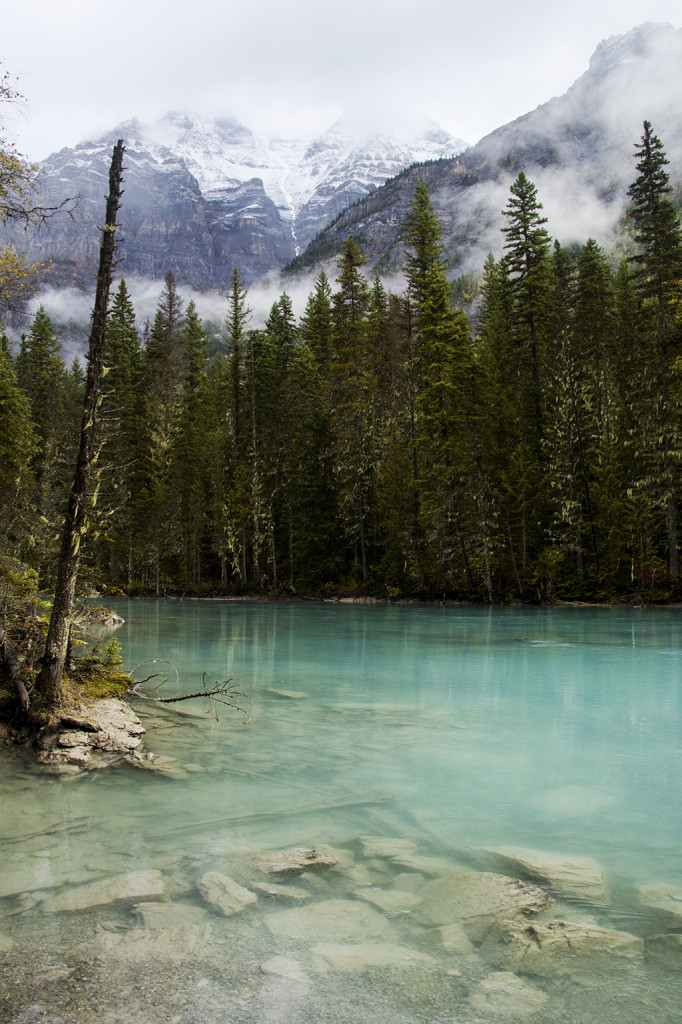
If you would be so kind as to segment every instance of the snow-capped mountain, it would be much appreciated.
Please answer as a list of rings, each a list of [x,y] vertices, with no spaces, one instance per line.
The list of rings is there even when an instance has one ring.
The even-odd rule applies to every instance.
[[[359,199],[414,162],[453,156],[466,146],[432,123],[423,124],[401,138],[387,132],[372,134],[340,121],[316,139],[262,139],[237,121],[205,119],[173,111],[151,125],[129,120],[99,139],[54,154],[42,163],[44,201],[56,205],[66,196],[79,196],[74,220],[53,218],[49,231],[38,232],[30,241],[31,256],[52,261],[51,285],[92,283],[99,244],[97,227],[102,215],[102,199],[113,142],[122,137],[126,145],[123,201],[120,218],[125,273],[160,278],[171,268],[179,279],[198,288],[225,288],[236,265],[247,284],[289,262],[345,207]]]
[[[260,138],[236,121],[201,119],[173,111],[152,125],[129,122],[118,129],[126,143],[160,163],[172,156],[182,159],[207,200],[223,200],[227,192],[254,178],[261,179],[266,194],[274,203],[283,219],[290,223],[296,248],[305,247],[315,234],[341,209],[380,185],[410,164],[454,156],[466,147],[466,143],[454,138],[435,124],[423,122],[414,133],[401,139],[384,132],[367,134],[342,119],[315,139]]]
[[[672,186],[682,190],[682,31],[665,24],[647,23],[597,45],[587,69],[566,92],[496,130],[452,160],[412,168],[380,187],[326,228],[296,263],[301,269],[313,270],[322,263],[334,264],[345,237],[362,235],[363,251],[370,264],[387,273],[399,270],[403,260],[403,243],[399,232],[420,174],[424,178],[443,229],[444,242],[458,274],[479,274],[489,251],[499,256],[504,240],[500,230],[511,183],[522,169],[535,182],[551,234],[563,244],[583,243],[591,236],[607,248],[616,244],[627,201],[627,188],[636,175],[634,151],[641,138],[643,121],[649,120],[666,149]]]

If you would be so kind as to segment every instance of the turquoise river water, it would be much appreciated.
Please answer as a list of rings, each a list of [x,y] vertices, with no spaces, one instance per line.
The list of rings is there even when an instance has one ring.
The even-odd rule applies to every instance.
[[[433,929],[417,909],[386,914],[392,946],[428,953],[429,959],[349,970],[323,969],[310,951],[320,942],[376,943],[372,936],[334,934],[334,926],[278,933],[265,919],[299,901],[308,907],[360,899],[359,888],[421,892],[436,876],[417,864],[369,855],[359,837],[412,840],[416,855],[486,871],[485,850],[510,846],[599,861],[610,896],[594,903],[555,892],[554,917],[647,937],[656,932],[682,933],[682,921],[664,924],[632,896],[637,887],[664,884],[682,895],[682,611],[586,608],[518,609],[215,601],[120,601],[113,604],[127,622],[116,634],[137,679],[174,665],[162,695],[198,690],[204,673],[215,679],[232,678],[248,713],[220,706],[216,723],[201,701],[162,706],[138,700],[133,704],[147,729],[143,749],[175,760],[169,777],[126,766],[73,779],[40,775],[21,752],[10,754],[0,781],[4,825],[0,829],[0,948],[5,968],[0,1008],[4,1021],[209,1024],[372,1022],[447,1024],[528,1020],[536,1024],[667,1024],[682,1020],[682,959],[641,956],[516,976],[539,997],[485,998],[485,979],[506,969],[477,946],[456,955],[434,944]],[[257,902],[235,917],[222,918],[202,902],[196,880],[217,869],[235,878],[251,852],[322,844],[341,850],[345,867],[282,877],[294,894],[260,892]],[[49,896],[94,879],[149,869],[162,871],[179,917],[166,930],[123,903],[58,913],[49,911]]]

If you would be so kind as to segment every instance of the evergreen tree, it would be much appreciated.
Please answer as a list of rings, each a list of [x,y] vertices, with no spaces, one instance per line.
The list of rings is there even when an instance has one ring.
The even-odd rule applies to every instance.
[[[641,142],[636,148],[638,176],[627,191],[631,201],[629,210],[634,226],[634,237],[640,251],[630,258],[636,269],[636,277],[642,297],[653,302],[656,308],[658,341],[663,349],[667,346],[672,325],[671,302],[679,295],[682,284],[682,240],[677,212],[670,198],[672,188],[665,168],[669,163],[660,140],[653,132],[650,121],[644,121]]]
[[[679,575],[679,454],[682,449],[682,434],[677,397],[673,390],[673,367],[670,349],[672,343],[679,340],[679,328],[675,318],[675,300],[682,287],[682,239],[676,211],[669,197],[671,189],[665,168],[668,162],[661,143],[652,130],[650,122],[645,121],[641,142],[636,151],[638,176],[627,191],[631,201],[630,212],[634,225],[634,236],[641,250],[631,259],[637,268],[636,278],[643,303],[645,334],[650,338],[638,381],[641,391],[647,395],[647,413],[640,426],[645,443],[646,465],[644,480],[649,491],[660,482],[659,499],[665,508],[667,553],[670,576],[675,580]]]
[[[510,199],[503,213],[509,223],[502,230],[505,237],[506,262],[515,297],[513,319],[518,367],[519,399],[521,409],[533,425],[537,444],[541,440],[543,431],[542,418],[542,368],[544,333],[548,320],[550,288],[549,263],[550,239],[545,226],[546,218],[541,216],[542,204],[538,201],[536,188],[522,170],[510,189]]]
[[[28,556],[40,573],[48,573],[57,553],[49,542],[55,539],[62,514],[71,466],[65,463],[64,458],[73,448],[73,435],[69,433],[66,396],[66,370],[61,354],[61,345],[54,333],[50,318],[42,304],[36,312],[28,336],[22,336],[21,346],[17,362],[17,377],[19,385],[28,398],[37,442],[31,466],[34,483],[32,504],[37,514],[31,536],[32,550]]]
[[[213,507],[213,548],[221,563],[221,583],[227,584],[229,567],[237,574],[242,587],[248,583],[247,558],[247,535],[252,518],[252,507],[250,491],[250,472],[248,464],[244,423],[243,394],[245,383],[245,367],[247,334],[246,327],[252,314],[246,303],[246,288],[235,266],[228,298],[228,309],[225,323],[227,356],[218,360],[213,377],[216,417],[219,428],[214,435],[211,459],[211,487]]]
[[[591,242],[587,260],[583,257],[577,288],[574,271],[566,252],[555,242],[552,259],[553,275],[552,315],[550,333],[551,347],[546,398],[547,429],[543,451],[550,484],[548,534],[553,550],[551,560],[554,572],[559,571],[575,587],[575,596],[582,596],[584,570],[586,531],[590,530],[592,555],[598,559],[593,504],[592,457],[597,441],[597,423],[592,414],[591,390],[601,384],[593,379],[599,364],[598,345],[594,333],[597,329],[595,311],[590,303],[590,285],[584,279],[593,251]],[[576,322],[582,326],[582,332],[576,331]]]
[[[416,428],[415,444],[418,456],[418,493],[420,501],[420,517],[428,535],[430,564],[427,572],[439,588],[445,583],[460,586],[457,564],[464,573],[464,587],[471,589],[477,585],[467,539],[469,492],[466,486],[467,438],[465,427],[471,383],[471,349],[468,323],[462,311],[452,309],[441,240],[441,230],[424,183],[420,178],[405,222],[404,236],[410,248],[406,254],[405,270],[410,298],[414,308],[417,336],[415,348]]]
[[[29,400],[18,385],[6,336],[0,333],[0,542],[4,553],[18,555],[26,542],[30,527],[27,508],[32,480],[30,466],[38,444],[32,420]]]
[[[146,458],[144,440],[146,404],[145,395],[144,358],[136,325],[135,312],[126,283],[122,278],[115,294],[107,320],[106,341],[106,356],[107,374],[104,381],[101,420],[104,445],[99,467],[101,490],[102,524],[108,555],[107,569],[110,580],[117,585],[121,582],[121,571],[125,568],[128,588],[132,585],[138,554],[135,550],[135,534],[142,526],[142,521],[136,522],[136,513],[142,509],[146,512],[146,503],[142,500],[148,484],[144,474]]]
[[[331,355],[333,326],[332,321],[332,290],[325,271],[321,269],[315,283],[315,289],[309,296],[305,310],[300,323],[300,332],[301,340],[309,346],[320,367],[326,372],[328,368]]]
[[[51,320],[42,304],[37,310],[28,335],[23,337],[17,364],[17,373],[20,386],[29,397],[33,419],[43,447],[52,452],[63,414],[61,385],[65,374],[65,368],[61,353],[61,345],[54,333]],[[42,462],[48,461],[43,454]]]
[[[235,266],[228,298],[228,311],[225,323],[228,349],[228,366],[230,415],[235,455],[239,458],[240,437],[242,428],[241,419],[241,399],[243,356],[246,328],[251,316],[251,311],[246,304],[246,290],[237,268]]]
[[[442,242],[442,230],[431,201],[427,187],[422,177],[420,176],[403,225],[403,236],[409,247],[404,252],[404,270],[408,283],[409,296],[417,312],[417,322],[429,287],[429,279],[435,269],[445,276],[446,265]]]
[[[144,524],[144,559],[156,589],[159,594],[164,578],[170,578],[181,549],[180,529],[172,486],[172,465],[180,412],[181,393],[184,376],[182,338],[185,324],[184,303],[178,291],[174,276],[170,270],[166,275],[164,284],[145,350],[145,379],[146,401],[142,471],[144,475],[135,517]]]
[[[173,489],[177,505],[181,536],[181,553],[180,572],[183,585],[196,588],[201,585],[205,567],[205,543],[209,527],[208,509],[209,473],[208,439],[212,426],[212,411],[208,373],[208,358],[209,342],[194,302],[190,301],[187,306],[181,342],[184,377],[180,399],[180,411],[173,453]]]
[[[359,566],[364,582],[369,575],[368,526],[375,491],[373,454],[374,446],[372,409],[376,382],[372,370],[369,346],[369,320],[370,290],[361,269],[366,261],[358,244],[351,235],[342,245],[337,282],[340,288],[333,296],[334,349],[330,369],[331,378],[332,426],[335,439],[335,466],[339,489],[339,506],[345,533],[352,549],[354,566]]]

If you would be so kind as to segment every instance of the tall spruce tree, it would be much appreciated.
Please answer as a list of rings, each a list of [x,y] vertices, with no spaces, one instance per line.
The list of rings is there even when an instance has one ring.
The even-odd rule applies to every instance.
[[[370,291],[362,269],[366,260],[357,241],[351,235],[342,245],[337,282],[340,289],[333,295],[333,353],[331,364],[332,427],[335,439],[335,463],[344,533],[350,544],[354,565],[360,568],[363,581],[367,579],[369,571],[369,523],[373,498],[375,493],[372,456],[374,448],[372,411],[375,387],[369,348],[369,319]]]
[[[216,436],[212,459],[213,531],[213,547],[221,563],[221,582],[226,583],[228,578],[228,568],[237,573],[241,586],[249,582],[247,539],[252,516],[247,440],[244,422],[244,399],[247,326],[252,314],[247,304],[247,292],[237,267],[234,267],[228,297],[228,307],[225,322],[226,357],[219,361],[215,374],[217,420],[222,427]]]
[[[628,190],[635,240],[640,249],[631,259],[643,304],[644,332],[649,342],[640,369],[638,385],[648,396],[648,414],[640,426],[645,444],[647,466],[643,477],[649,491],[660,481],[659,500],[665,505],[666,539],[669,573],[674,580],[679,576],[679,454],[682,449],[682,427],[677,392],[672,386],[673,358],[672,346],[681,340],[675,301],[682,291],[682,239],[678,217],[670,196],[671,188],[665,167],[668,163],[661,141],[653,132],[650,122],[644,121],[642,140],[636,148],[636,166],[639,174]]]
[[[208,372],[209,341],[194,302],[190,301],[187,306],[181,341],[184,372],[180,401],[178,427],[174,442],[172,476],[181,537],[180,572],[182,585],[196,589],[201,585],[205,569],[205,543],[208,531],[209,451],[208,438],[211,430],[213,411],[211,405]]]
[[[61,344],[55,335],[50,317],[42,305],[37,310],[28,335],[23,336],[16,366],[18,383],[28,398],[37,442],[31,464],[33,483],[32,505],[35,510],[34,527],[31,533],[31,551],[26,553],[28,560],[42,573],[49,573],[54,561],[54,545],[47,542],[54,539],[62,515],[70,468],[61,456],[72,452],[73,437],[69,434],[69,419],[66,406],[66,370],[61,353]]]
[[[416,394],[416,447],[418,455],[417,491],[420,502],[420,518],[426,530],[431,563],[427,572],[438,586],[458,584],[456,564],[463,572],[465,587],[472,591],[477,584],[467,538],[467,523],[470,494],[466,486],[467,436],[465,427],[470,393],[472,353],[467,320],[463,311],[452,309],[441,236],[441,229],[424,182],[420,178],[404,224],[404,237],[407,244],[405,271],[416,324],[415,366]]]
[[[634,227],[634,235],[639,251],[630,258],[636,269],[635,274],[642,297],[653,302],[656,310],[658,341],[664,349],[671,339],[669,335],[673,325],[672,301],[679,295],[682,287],[682,238],[677,212],[670,197],[672,190],[665,168],[669,163],[660,140],[653,132],[650,121],[644,121],[641,142],[636,148],[636,167],[639,174],[627,191],[631,201],[629,211]]]
[[[332,343],[332,289],[324,269],[321,269],[316,279],[314,291],[309,295],[305,310],[300,322],[300,334],[302,341],[308,344],[320,367],[326,372],[328,368],[331,355]]]
[[[178,290],[174,275],[170,270],[166,276],[145,350],[146,404],[143,472],[146,478],[140,494],[139,518],[143,522],[145,561],[156,591],[160,593],[164,578],[170,578],[181,548],[180,532],[172,485],[173,454],[180,413],[181,391],[184,375],[182,340],[185,323],[184,302]]]
[[[30,533],[28,509],[32,479],[30,467],[38,443],[31,415],[30,401],[18,385],[6,336],[2,331],[0,335],[0,544],[5,554],[20,555]]]
[[[502,228],[505,239],[506,261],[515,296],[513,318],[517,355],[519,362],[518,382],[521,407],[532,424],[536,435],[536,443],[540,443],[543,432],[543,414],[542,375],[544,331],[549,316],[550,276],[549,271],[550,237],[545,227],[546,218],[541,215],[542,205],[538,200],[536,187],[521,170],[510,189],[510,198],[503,214],[507,219],[507,226]]]
[[[145,399],[144,358],[136,325],[135,310],[125,280],[121,279],[112,303],[107,322],[106,345],[106,363],[108,370],[104,383],[101,416],[104,443],[101,480],[103,512],[106,516],[105,531],[109,577],[114,584],[119,585],[124,571],[128,588],[132,585],[135,569],[135,514],[145,481],[143,476],[144,454],[142,446],[146,404]]]

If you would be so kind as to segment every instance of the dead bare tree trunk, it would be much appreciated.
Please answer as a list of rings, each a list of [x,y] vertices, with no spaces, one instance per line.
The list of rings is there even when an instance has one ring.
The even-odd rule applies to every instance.
[[[63,530],[54,600],[43,657],[35,688],[36,702],[41,709],[48,710],[58,705],[62,692],[62,678],[70,630],[76,579],[79,567],[81,539],[85,531],[88,483],[94,456],[94,444],[97,413],[101,400],[101,383],[104,371],[106,321],[114,262],[116,221],[121,195],[123,140],[118,140],[113,152],[109,176],[109,194],[107,199],[105,225],[102,232],[95,302],[92,315],[84,405],[79,448],[74,478]]]

